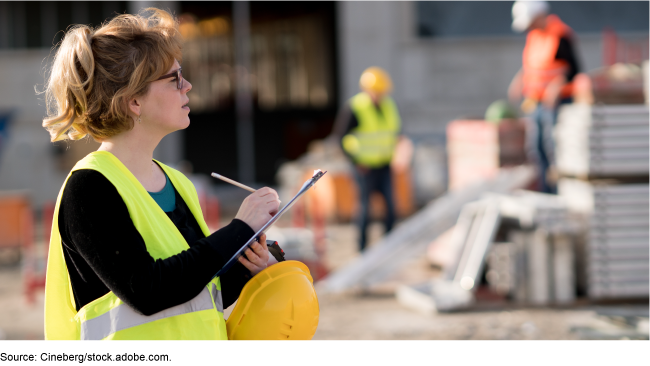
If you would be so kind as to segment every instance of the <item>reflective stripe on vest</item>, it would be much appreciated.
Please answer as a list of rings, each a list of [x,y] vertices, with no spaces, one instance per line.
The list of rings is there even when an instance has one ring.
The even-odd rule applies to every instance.
[[[375,168],[387,165],[392,159],[401,123],[397,108],[393,100],[388,96],[384,97],[379,105],[380,113],[368,94],[362,92],[350,99],[350,106],[358,121],[358,126],[343,138],[343,147],[353,158],[355,162],[368,167]]]
[[[111,292],[85,305],[77,312],[62,248],[61,238],[58,228],[58,214],[62,194],[70,174],[59,193],[54,213],[46,278],[45,301],[45,339],[227,339],[223,310],[220,281],[218,277],[207,283],[203,290],[193,299],[149,316],[138,314]],[[114,185],[126,205],[134,225],[144,240],[147,250],[154,260],[167,258],[189,248],[188,244],[172,222],[125,166],[113,155],[104,151],[97,151],[90,154],[76,164],[71,173],[80,169],[92,169],[100,172]],[[210,234],[202,215],[196,192],[191,182],[179,172],[159,163],[199,224],[205,236]]]
[[[528,33],[522,59],[523,63],[522,70],[523,94],[527,97],[536,100],[542,100],[546,88],[553,79],[561,75],[565,75],[568,70],[568,63],[564,60],[560,60],[554,59],[557,53],[561,38],[570,34],[572,30],[566,25],[555,15],[548,15],[546,29],[536,29],[532,30]],[[572,93],[572,84],[568,83],[561,89],[561,97],[570,97]]]
[[[211,295],[207,288],[204,288],[198,296],[187,302],[164,310],[149,316],[142,315],[137,313],[128,305],[122,304],[99,316],[88,320],[81,323],[80,336],[80,340],[101,340],[119,331],[158,320],[174,316],[205,310],[209,310],[213,308],[213,304]],[[221,297],[221,291],[216,291],[214,297],[216,301],[217,296],[219,303],[218,310],[223,313],[223,307]]]

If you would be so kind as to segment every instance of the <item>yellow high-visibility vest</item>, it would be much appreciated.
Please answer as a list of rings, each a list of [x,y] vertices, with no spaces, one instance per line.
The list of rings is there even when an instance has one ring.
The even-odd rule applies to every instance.
[[[92,340],[159,339],[174,340],[196,339],[209,340],[227,339],[220,282],[218,277],[210,281],[194,299],[149,316],[140,315],[111,292],[85,305],[77,313],[61,242],[61,237],[58,227],[58,215],[62,194],[70,175],[67,176],[57,199],[52,225],[45,289],[45,339]],[[188,244],[173,223],[128,169],[111,152],[97,151],[90,154],[76,164],[70,173],[82,169],[91,169],[102,173],[116,188],[127,206],[132,221],[144,240],[148,251],[155,260],[167,258],[189,248]],[[194,216],[206,237],[210,233],[201,211],[196,190],[190,181],[181,173],[158,162]]]
[[[392,98],[388,96],[384,97],[379,105],[379,114],[369,95],[365,92],[361,92],[350,99],[350,106],[358,121],[358,126],[342,138],[342,146],[352,157],[355,163],[372,168],[377,168],[389,164],[392,159],[401,123],[397,108]]]

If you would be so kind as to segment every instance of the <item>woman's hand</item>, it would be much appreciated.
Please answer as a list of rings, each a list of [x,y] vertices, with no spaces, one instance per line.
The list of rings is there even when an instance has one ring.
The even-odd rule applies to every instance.
[[[255,275],[267,267],[267,263],[269,259],[269,253],[268,249],[266,245],[266,235],[262,233],[258,240],[251,245],[252,250],[248,247],[245,252],[244,252],[246,256],[241,256],[239,260],[251,273],[253,276]]]
[[[277,192],[270,188],[264,187],[249,195],[243,202],[235,218],[243,221],[250,226],[252,230],[256,232],[260,230],[264,224],[269,221],[270,218],[278,212],[280,203]]]

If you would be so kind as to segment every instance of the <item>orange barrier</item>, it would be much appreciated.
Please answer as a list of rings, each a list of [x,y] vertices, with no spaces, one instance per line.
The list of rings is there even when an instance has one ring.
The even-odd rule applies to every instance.
[[[307,193],[308,196],[317,196],[319,214],[323,216],[326,221],[351,222],[356,216],[359,203],[357,182],[350,172],[337,172],[332,174],[328,173],[319,180],[318,185]],[[415,211],[410,167],[399,171],[392,170],[393,196],[397,217],[406,217]],[[385,214],[386,206],[383,198],[377,191],[371,194],[370,210],[372,219],[381,219]],[[314,199],[306,201],[306,215],[310,216],[315,209],[309,206]],[[305,180],[311,177],[311,173],[306,173]],[[295,226],[303,228],[304,224]]]
[[[208,226],[210,232],[214,232],[220,228],[220,204],[218,198],[212,195],[208,194],[205,190],[201,189],[197,189],[197,193],[199,200],[200,207],[205,221]]]
[[[50,201],[43,205],[41,219],[44,242],[44,246],[43,261],[41,262],[40,258],[32,241],[27,242],[23,249],[25,254],[24,271],[24,289],[27,302],[32,305],[35,301],[35,294],[38,289],[44,289],[46,276],[46,266],[49,249],[49,244],[51,236],[51,232],[55,206],[54,201]],[[25,232],[34,232],[33,227],[29,229],[25,228]],[[42,271],[38,269],[40,263],[44,263]],[[32,215],[30,210],[29,215]]]
[[[24,213],[25,210],[30,210],[30,203],[27,195],[19,193],[5,193],[0,196],[0,249],[4,249],[13,248],[19,251],[26,240],[30,240],[31,236],[25,233],[24,228],[27,224],[23,222],[28,217]]]
[[[205,209],[203,209],[204,213],[205,220],[211,232],[217,231],[220,227],[220,204],[218,198],[214,196],[208,195],[205,202]]]

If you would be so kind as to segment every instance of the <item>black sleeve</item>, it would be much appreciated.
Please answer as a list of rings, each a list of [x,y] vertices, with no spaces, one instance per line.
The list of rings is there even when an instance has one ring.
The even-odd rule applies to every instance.
[[[350,106],[347,102],[339,111],[337,115],[332,133],[335,136],[340,139],[347,134],[353,129],[358,126],[358,121],[355,115],[352,111]]]
[[[572,81],[576,74],[580,72],[573,46],[571,39],[567,37],[561,37],[560,41],[556,55],[556,59],[560,60],[564,60],[568,63],[569,67],[566,76],[567,81]]]
[[[68,266],[72,282],[74,271],[71,265],[77,269],[76,277],[83,283],[99,282],[139,313],[148,315],[188,301],[195,297],[226,262],[254,233],[246,223],[236,220],[209,236],[198,240],[187,250],[165,259],[154,260],[148,252],[143,239],[131,221],[127,207],[114,186],[100,173],[89,170],[81,170],[72,174],[63,193],[59,215],[59,228],[61,233]],[[73,289],[75,301],[82,293]],[[88,270],[92,271],[100,280],[93,280]],[[94,292],[106,291],[99,286]]]
[[[243,288],[252,277],[251,272],[243,265],[239,262],[238,262],[230,268],[230,269],[220,276],[224,309],[233,304],[238,298]],[[247,241],[255,233],[251,230],[250,236],[247,236]]]
[[[359,124],[355,114],[352,111],[350,106],[347,102],[340,110],[335,121],[334,127],[332,133],[338,140],[342,150],[349,159],[353,160],[352,156],[349,155],[342,145],[342,138],[347,134],[353,129],[357,127]]]

